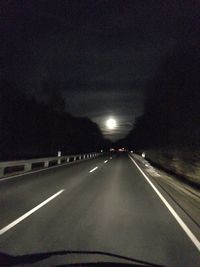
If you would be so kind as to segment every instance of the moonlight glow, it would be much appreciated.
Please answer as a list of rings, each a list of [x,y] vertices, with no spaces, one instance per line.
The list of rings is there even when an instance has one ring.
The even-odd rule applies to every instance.
[[[107,128],[111,130],[115,128],[116,126],[116,120],[111,118],[107,120],[106,123]]]

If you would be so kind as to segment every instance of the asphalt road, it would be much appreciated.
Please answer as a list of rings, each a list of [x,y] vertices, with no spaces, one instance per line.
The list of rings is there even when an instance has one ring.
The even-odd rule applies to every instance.
[[[200,267],[200,253],[192,240],[188,236],[144,176],[126,154],[112,158],[106,157],[75,164],[70,166],[62,166],[57,168],[18,177],[0,182],[0,251],[13,256],[56,251],[71,250],[79,251],[83,250],[94,251],[104,251],[118,254],[171,267]],[[50,266],[60,263],[85,262],[101,260],[102,256],[88,255],[63,255],[50,257],[46,260],[37,262],[35,266]],[[173,207],[173,203],[168,197],[164,196],[168,203]],[[185,215],[178,214],[187,224]],[[193,232],[192,225],[189,221],[189,229]]]

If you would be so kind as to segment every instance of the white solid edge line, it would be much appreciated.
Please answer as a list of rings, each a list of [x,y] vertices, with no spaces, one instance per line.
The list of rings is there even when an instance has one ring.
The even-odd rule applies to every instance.
[[[97,166],[88,172],[90,172],[90,173],[96,170],[98,167]]]
[[[59,195],[65,190],[63,189],[61,190],[44,201],[29,211],[25,213],[25,214],[21,216],[17,219],[15,220],[11,223],[1,229],[0,230],[0,235],[4,234],[6,232],[10,229],[12,228],[23,220],[25,219],[33,213],[39,209],[43,206],[45,205],[53,199]]]
[[[163,196],[160,192],[154,185],[147,176],[133,159],[129,154],[129,157],[131,160],[136,166],[143,175],[148,182],[157,194],[168,209],[174,217],[184,231],[196,247],[200,252],[200,243],[199,241],[180,217],[172,207]]]
[[[104,163],[107,163],[108,161],[109,160],[105,160]]]

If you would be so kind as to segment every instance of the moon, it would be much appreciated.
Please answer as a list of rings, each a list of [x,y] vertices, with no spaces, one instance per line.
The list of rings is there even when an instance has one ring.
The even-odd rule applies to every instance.
[[[111,118],[107,120],[106,123],[107,128],[111,130],[115,128],[117,123],[116,124],[116,120],[112,118]]]

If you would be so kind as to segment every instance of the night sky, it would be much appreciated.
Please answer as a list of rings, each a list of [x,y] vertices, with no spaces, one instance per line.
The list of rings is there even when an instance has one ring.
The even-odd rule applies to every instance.
[[[191,42],[196,39],[199,26],[198,22],[200,9],[198,1],[158,1],[142,1],[99,1],[95,0],[85,1],[31,1],[1,1],[0,45],[1,65],[1,76],[4,76],[26,92],[28,96],[34,95],[38,101],[48,102],[49,94],[55,91],[65,99],[66,111],[76,116],[87,116],[99,125],[105,136],[113,140],[124,137],[131,129],[137,116],[142,115],[145,97],[148,89],[148,85],[158,72],[162,62],[166,55],[171,53],[175,47],[189,39]],[[110,117],[115,117],[119,126],[113,131],[106,130],[105,120]]]

